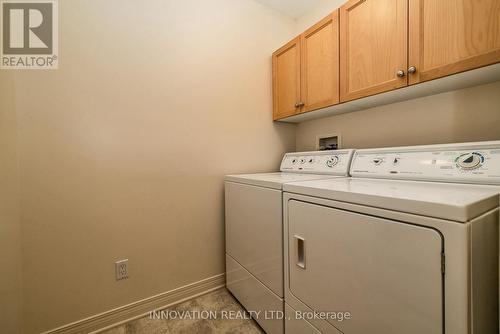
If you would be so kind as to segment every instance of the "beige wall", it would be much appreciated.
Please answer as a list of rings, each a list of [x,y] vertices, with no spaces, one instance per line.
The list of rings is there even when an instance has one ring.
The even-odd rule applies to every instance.
[[[302,16],[296,20],[296,35],[300,34],[333,11],[342,6],[348,0],[321,0],[316,6],[312,7]]]
[[[0,78],[0,332],[12,334],[21,333],[22,282],[20,222],[19,176],[17,143],[17,123],[14,105],[14,80],[12,72],[0,71]]]
[[[297,150],[308,150],[315,149],[316,137],[323,134],[339,133],[342,137],[342,147],[347,148],[364,148],[430,144],[490,140],[500,140],[500,82],[441,94],[393,104],[301,123],[297,129]]]
[[[295,148],[295,126],[271,123],[271,52],[293,36],[296,22],[250,0],[174,1],[73,0],[60,2],[60,69],[56,71],[17,72],[16,103],[20,126],[25,312],[26,333],[37,333],[224,272],[223,175],[230,173],[274,170],[284,152]],[[130,279],[118,282],[114,280],[114,261],[128,257]]]

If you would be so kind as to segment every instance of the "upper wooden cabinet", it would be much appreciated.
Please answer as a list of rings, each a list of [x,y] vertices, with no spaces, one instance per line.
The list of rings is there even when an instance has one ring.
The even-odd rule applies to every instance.
[[[338,11],[336,11],[278,50],[273,55],[273,82],[274,120],[313,110],[333,105],[339,102],[339,28]]]
[[[500,0],[409,0],[410,5],[409,28],[410,44],[409,65],[417,71],[409,76],[410,84],[421,82],[495,63],[500,60]]]
[[[273,61],[273,109],[274,119],[278,119],[293,115],[300,111],[298,104],[300,101],[300,38],[298,37],[275,52],[272,57]]]
[[[402,87],[407,85],[407,79],[405,75],[407,67],[407,54],[408,0],[349,0],[340,10],[340,100],[343,102]]]
[[[314,110],[340,104],[336,110],[351,110],[356,101],[350,105],[344,103],[358,99],[485,66],[500,63],[500,0],[348,0],[344,5],[273,54],[273,80],[274,120]],[[482,74],[486,81],[488,75]],[[448,79],[449,87],[453,86]]]
[[[304,105],[301,111],[305,112],[333,105],[339,103],[339,29],[338,10],[333,13],[309,29],[301,35],[301,101]]]

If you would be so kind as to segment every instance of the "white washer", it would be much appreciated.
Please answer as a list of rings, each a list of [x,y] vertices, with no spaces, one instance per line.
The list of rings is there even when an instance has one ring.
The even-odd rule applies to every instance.
[[[360,150],[356,151],[351,166],[352,178],[300,182],[284,185],[285,283],[286,310],[293,319],[293,311],[349,312],[352,319],[340,321],[333,318],[338,314],[328,314],[326,320],[314,315],[310,321],[286,321],[286,333],[385,334],[390,333],[419,334],[498,334],[499,199],[500,185],[500,142],[488,142]]]
[[[281,172],[239,175],[230,175],[225,178],[226,254],[226,273],[227,287],[248,311],[261,312],[251,314],[267,333],[284,333],[284,321],[278,317],[284,312],[283,299],[284,278],[283,273],[283,247],[282,188],[285,183],[308,180],[329,179],[348,176],[353,150],[292,153],[285,154],[281,164]],[[274,311],[279,314],[270,314]]]

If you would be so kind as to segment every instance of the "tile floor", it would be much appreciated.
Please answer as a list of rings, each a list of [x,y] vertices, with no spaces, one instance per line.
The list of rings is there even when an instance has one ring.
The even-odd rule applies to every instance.
[[[255,321],[250,319],[221,319],[221,313],[227,314],[232,311],[239,312],[243,312],[243,308],[226,289],[221,289],[210,293],[174,306],[166,310],[171,311],[177,311],[179,315],[184,311],[216,311],[219,316],[215,319],[152,319],[148,316],[138,319],[101,333],[102,334],[168,334],[174,333],[184,334],[199,333],[206,334],[217,333],[240,334],[264,334],[261,328],[257,325]]]

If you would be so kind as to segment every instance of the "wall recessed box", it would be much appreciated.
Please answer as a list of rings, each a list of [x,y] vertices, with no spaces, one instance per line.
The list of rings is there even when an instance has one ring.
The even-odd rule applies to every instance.
[[[333,150],[337,150],[341,148],[341,139],[340,135],[336,134],[330,134],[326,135],[322,135],[318,136],[317,135],[316,148],[319,151]]]
[[[349,0],[344,5],[302,34],[273,53],[273,119],[282,121],[296,122],[360,110],[377,106],[492,82],[500,80],[500,43],[498,37],[500,33],[500,8],[497,0],[439,0]]]

